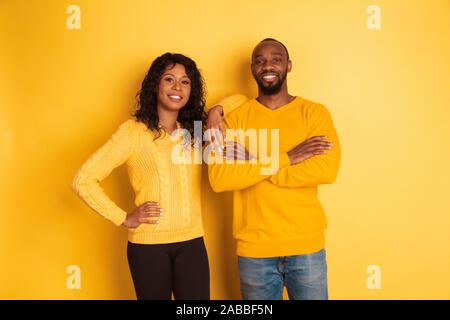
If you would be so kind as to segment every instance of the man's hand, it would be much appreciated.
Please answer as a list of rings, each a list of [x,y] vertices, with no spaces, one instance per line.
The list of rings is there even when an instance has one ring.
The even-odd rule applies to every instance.
[[[157,220],[150,220],[147,218],[154,217],[161,217],[163,209],[158,206],[160,205],[156,202],[150,201],[144,203],[136,208],[134,210],[132,213],[128,214],[125,220],[122,225],[128,228],[136,228],[140,225],[144,223],[149,224],[156,224],[160,222]]]
[[[287,153],[290,160],[292,166],[316,155],[326,154],[324,150],[331,149],[333,144],[331,142],[323,141],[322,140],[327,138],[327,136],[315,136],[308,139],[303,142]]]
[[[206,128],[207,140],[216,144],[220,151],[223,149],[223,141],[225,136],[222,123],[223,113],[223,108],[221,105],[217,105],[209,110]]]
[[[237,160],[251,160],[255,158],[253,155],[248,152],[244,146],[237,142],[226,141],[226,145],[224,149],[223,155],[224,159]]]

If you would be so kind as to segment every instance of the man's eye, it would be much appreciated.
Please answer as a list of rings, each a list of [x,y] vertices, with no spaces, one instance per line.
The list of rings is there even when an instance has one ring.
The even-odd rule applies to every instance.
[[[276,62],[280,62],[282,60],[279,58],[274,58],[275,63]]]

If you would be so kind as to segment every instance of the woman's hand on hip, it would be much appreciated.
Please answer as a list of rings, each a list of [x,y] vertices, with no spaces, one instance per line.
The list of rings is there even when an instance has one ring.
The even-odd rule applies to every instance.
[[[132,213],[128,214],[125,220],[122,225],[128,228],[136,228],[140,225],[144,223],[149,224],[158,224],[160,220],[150,219],[148,218],[158,218],[162,216],[163,209],[159,207],[159,203],[151,201],[142,204],[134,209]]]

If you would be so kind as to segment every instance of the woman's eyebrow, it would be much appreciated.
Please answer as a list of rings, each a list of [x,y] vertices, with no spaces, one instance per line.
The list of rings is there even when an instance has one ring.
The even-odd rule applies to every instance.
[[[162,76],[170,75],[174,77],[175,77],[175,75],[171,73],[164,73]],[[186,75],[183,75],[182,78],[186,77],[187,78],[189,79],[190,78]]]

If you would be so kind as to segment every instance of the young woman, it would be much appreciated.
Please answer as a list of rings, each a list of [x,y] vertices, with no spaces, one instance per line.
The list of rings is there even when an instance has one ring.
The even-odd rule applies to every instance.
[[[125,121],[102,147],[90,156],[72,179],[71,187],[88,206],[118,226],[123,225],[129,229],[127,252],[128,261],[138,299],[170,299],[173,292],[175,299],[210,299],[209,263],[203,239],[204,232],[201,217],[201,164],[178,164],[171,159],[172,148],[179,142],[180,135],[173,137],[172,133],[178,128],[188,130],[194,138],[194,121],[203,121],[206,117],[204,112],[205,102],[204,81],[194,61],[180,54],[165,53],[153,62],[143,82],[138,97],[139,107],[132,116],[136,118]],[[104,192],[98,184],[115,168],[126,163],[131,184],[136,194],[135,203],[137,207],[129,214],[117,206]]]

